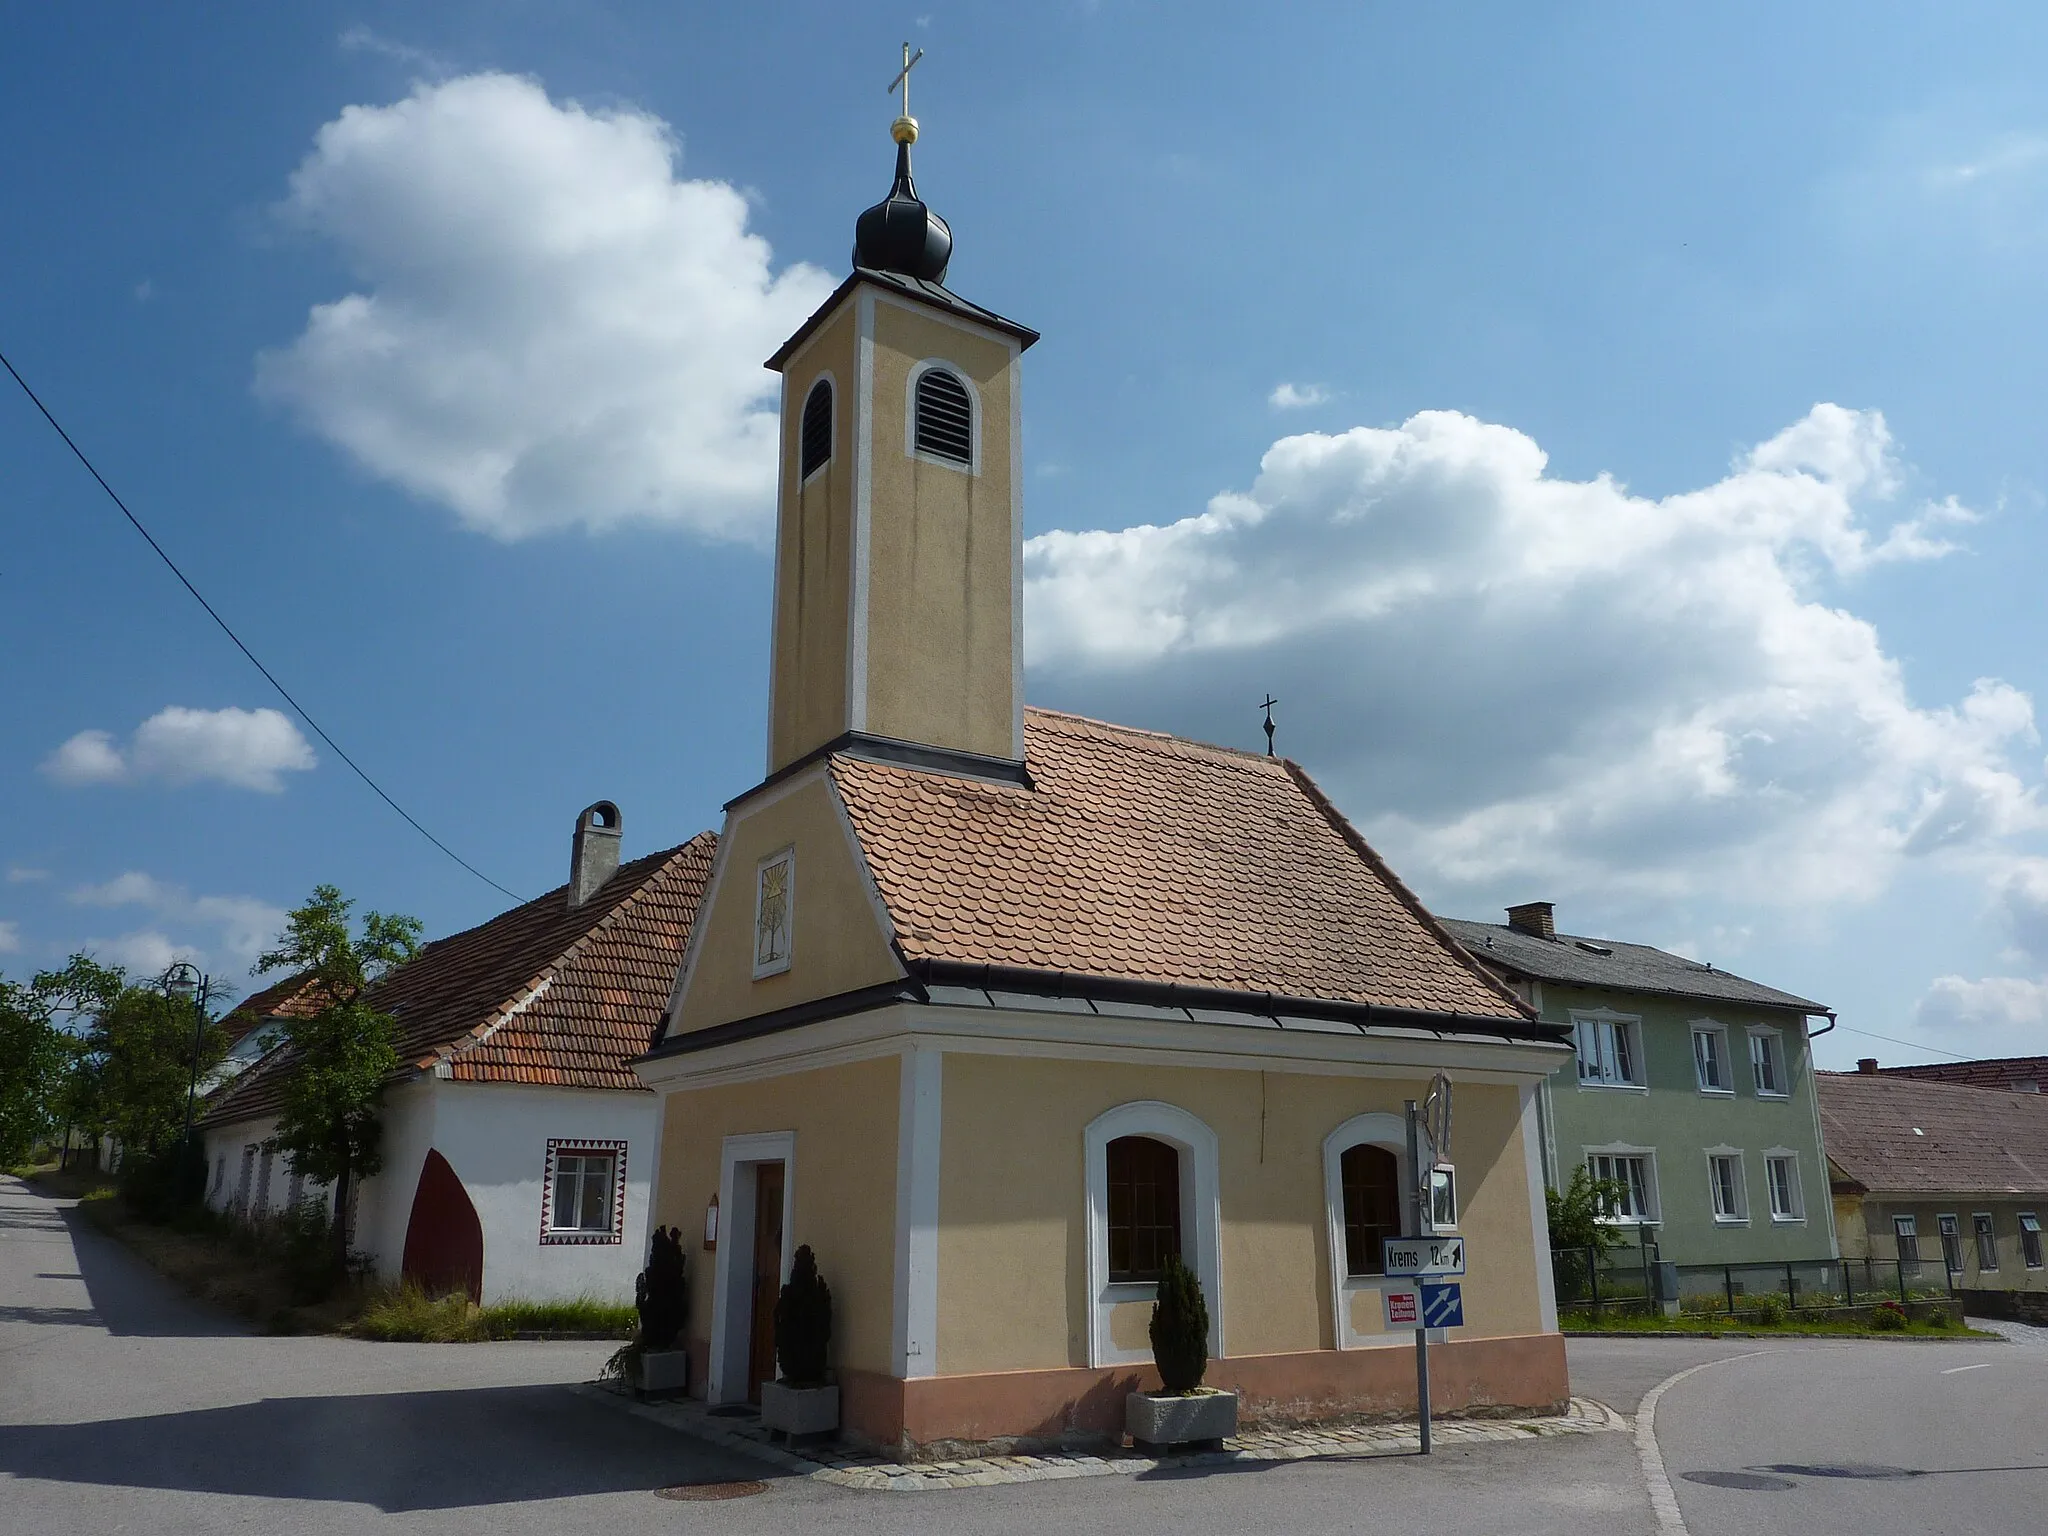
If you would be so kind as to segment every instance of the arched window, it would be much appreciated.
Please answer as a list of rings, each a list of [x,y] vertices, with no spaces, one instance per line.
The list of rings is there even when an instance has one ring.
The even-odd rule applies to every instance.
[[[1169,1258],[1181,1255],[1180,1157],[1177,1148],[1148,1136],[1123,1136],[1107,1143],[1107,1227],[1109,1279],[1112,1283],[1157,1281]]]
[[[1401,1236],[1401,1204],[1398,1160],[1393,1152],[1384,1147],[1370,1144],[1355,1144],[1343,1150],[1340,1161],[1347,1273],[1353,1277],[1383,1274],[1383,1239]]]
[[[957,374],[944,367],[930,367],[918,376],[915,388],[913,444],[914,452],[967,467],[973,464],[973,400],[965,384]]]
[[[830,381],[821,378],[811,388],[804,404],[800,432],[800,479],[807,479],[831,459],[833,444],[833,391]]]

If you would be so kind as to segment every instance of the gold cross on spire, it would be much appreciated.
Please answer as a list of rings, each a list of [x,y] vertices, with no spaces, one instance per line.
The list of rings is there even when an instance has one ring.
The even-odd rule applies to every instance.
[[[907,40],[902,46],[902,68],[886,89],[893,93],[900,87],[902,93],[901,114],[892,127],[892,136],[900,143],[915,143],[918,126],[909,109],[909,87],[911,71],[924,56],[924,50],[920,47],[914,54]]]

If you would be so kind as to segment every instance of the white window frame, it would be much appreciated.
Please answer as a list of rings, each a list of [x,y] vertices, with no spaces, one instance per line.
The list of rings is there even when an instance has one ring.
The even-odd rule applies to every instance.
[[[1998,1252],[1994,1213],[1987,1211],[1972,1212],[1973,1222],[1972,1238],[1978,1273],[1997,1273],[2001,1266]],[[1988,1244],[1991,1262],[1985,1264],[1985,1252]],[[1979,1228],[1980,1220],[1984,1225]]]
[[[1942,1213],[1937,1215],[1937,1229],[1942,1248],[1945,1271],[1950,1274],[1962,1274],[1965,1268],[1965,1257],[1958,1213]]]
[[[2032,1211],[2023,1211],[2017,1214],[2023,1269],[2038,1270],[2044,1268],[2044,1263],[2041,1222],[2037,1213]]]
[[[1342,1170],[1342,1155],[1353,1146],[1374,1145],[1392,1153],[1396,1161],[1403,1232],[1415,1231],[1414,1193],[1417,1181],[1407,1153],[1405,1117],[1390,1112],[1370,1112],[1351,1117],[1335,1128],[1325,1140],[1323,1149],[1327,1234],[1335,1338],[1337,1349],[1375,1348],[1412,1343],[1411,1330],[1361,1332],[1352,1326],[1351,1313],[1357,1292],[1380,1292],[1389,1284],[1406,1285],[1412,1282],[1383,1275],[1350,1275],[1346,1250]],[[1444,1330],[1431,1330],[1433,1338]]]
[[[1590,1175],[1596,1178],[1601,1176],[1593,1164],[1594,1158],[1639,1158],[1644,1163],[1644,1212],[1636,1215],[1601,1215],[1598,1219],[1612,1226],[1661,1226],[1661,1201],[1655,1148],[1623,1143],[1582,1147],[1583,1159]]]
[[[1784,1099],[1790,1097],[1789,1066],[1784,1043],[1784,1030],[1774,1026],[1752,1025],[1746,1029],[1749,1046],[1753,1089],[1756,1097],[1764,1099]],[[1780,1085],[1772,1089],[1763,1088],[1759,1082],[1758,1043],[1764,1041],[1766,1050],[1772,1059]]]
[[[983,428],[985,416],[983,401],[977,384],[957,361],[934,357],[921,360],[910,369],[906,381],[905,406],[905,454],[919,462],[978,477],[982,471]],[[917,406],[917,386],[923,375],[935,369],[942,369],[950,373],[966,390],[970,403],[970,461],[966,464],[919,451],[916,446]]]
[[[788,844],[757,860],[754,884],[753,923],[749,932],[753,979],[758,980],[788,972],[793,962],[795,905],[795,854],[793,844]],[[760,960],[760,919],[765,887],[765,875],[770,866],[787,860],[788,874],[786,890],[785,945],[780,956],[765,963]]]
[[[1726,1026],[1707,1019],[1699,1019],[1691,1023],[1691,1045],[1696,1088],[1700,1094],[1720,1098],[1733,1098],[1734,1090],[1729,1043],[1729,1032]],[[1698,1040],[1703,1035],[1712,1040],[1721,1079],[1717,1084],[1708,1084],[1702,1075]]]
[[[1922,1262],[1918,1247],[1919,1238],[1916,1214],[1894,1213],[1891,1217],[1895,1261],[1917,1267]],[[1914,1248],[1913,1257],[1907,1258],[1900,1248],[1901,1240],[1910,1240]]]
[[[1647,1092],[1647,1067],[1640,1016],[1601,1009],[1571,1011],[1578,1087],[1592,1089]],[[1629,1058],[1630,1075],[1624,1077],[1586,1076],[1584,1045],[1588,1028],[1594,1031],[1594,1040],[1621,1038]],[[1609,1052],[1596,1044],[1594,1055],[1596,1067],[1604,1067]]]
[[[1147,1100],[1118,1105],[1088,1124],[1084,1134],[1086,1221],[1086,1280],[1089,1303],[1089,1364],[1096,1367],[1150,1362],[1151,1348],[1119,1349],[1112,1340],[1112,1316],[1117,1305],[1154,1299],[1156,1283],[1109,1281],[1107,1146],[1125,1136],[1147,1136],[1173,1145],[1181,1155],[1180,1189],[1182,1258],[1201,1283],[1210,1318],[1210,1358],[1224,1358],[1224,1298],[1220,1281],[1220,1189],[1218,1140],[1214,1131],[1192,1113],[1171,1104]]]
[[[1709,1181],[1710,1208],[1716,1225],[1727,1226],[1748,1225],[1750,1217],[1744,1154],[1740,1148],[1724,1145],[1705,1149]],[[1721,1208],[1721,1191],[1717,1164],[1725,1161],[1732,1165],[1733,1177],[1731,1190],[1732,1208],[1724,1213]]]
[[[622,1244],[625,1224],[627,1141],[598,1138],[547,1138],[544,1162],[539,1240],[542,1246],[614,1246]],[[612,1157],[609,1223],[606,1229],[560,1227],[555,1224],[554,1193],[559,1158],[563,1155]]]
[[[1805,1222],[1807,1210],[1804,1197],[1802,1162],[1796,1150],[1785,1147],[1766,1148],[1763,1157],[1766,1176],[1767,1202],[1774,1225],[1795,1225]],[[1790,1210],[1782,1215],[1777,1208],[1776,1190],[1771,1181],[1773,1165],[1780,1163],[1787,1167],[1787,1192],[1790,1202]]]

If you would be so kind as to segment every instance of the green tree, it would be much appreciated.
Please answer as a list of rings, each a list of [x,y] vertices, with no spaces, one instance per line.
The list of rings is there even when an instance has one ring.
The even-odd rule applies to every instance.
[[[54,1023],[49,1000],[30,986],[0,978],[0,1166],[21,1162],[57,1129],[60,1098],[69,1057],[63,1032]]]
[[[1627,1190],[1618,1180],[1595,1178],[1585,1164],[1575,1167],[1564,1191],[1546,1186],[1546,1207],[1557,1293],[1561,1299],[1576,1299],[1588,1280],[1591,1267],[1622,1241],[1618,1227],[1603,1218],[1626,1198]]]
[[[149,1161],[179,1150],[194,1070],[202,1076],[216,1067],[225,1053],[225,1034],[214,1021],[201,1022],[192,1005],[167,997],[161,987],[131,984],[122,968],[102,965],[88,956],[75,954],[61,971],[39,973],[31,987],[51,1009],[68,1008],[83,1025],[76,1065],[59,1098],[87,1130],[114,1135],[122,1145],[124,1159],[138,1155]]]
[[[417,953],[422,924],[411,916],[366,913],[358,935],[351,928],[352,903],[334,885],[317,885],[307,903],[293,910],[276,946],[259,957],[256,974],[284,971],[309,981],[322,1006],[310,1016],[288,1020],[284,1027],[290,1058],[283,1085],[283,1101],[273,1144],[285,1153],[294,1173],[334,1186],[336,1219],[332,1224],[335,1266],[345,1265],[349,1233],[346,1217],[352,1181],[373,1176],[381,1167],[381,1102],[385,1084],[399,1066],[392,1019],[367,1002],[370,986]]]

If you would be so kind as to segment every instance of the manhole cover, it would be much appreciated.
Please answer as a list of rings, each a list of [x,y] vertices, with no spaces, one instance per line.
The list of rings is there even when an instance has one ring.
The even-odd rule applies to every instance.
[[[1707,1470],[1686,1472],[1680,1475],[1686,1480],[1705,1485],[1733,1489],[1760,1491],[1783,1491],[1796,1486],[1790,1479],[1752,1472]]]
[[[1920,1471],[1898,1467],[1872,1464],[1836,1463],[1832,1464],[1773,1464],[1762,1470],[1797,1476],[1866,1480],[1909,1479],[1925,1475]]]
[[[661,1488],[654,1490],[657,1497],[679,1501],[717,1501],[748,1497],[766,1491],[766,1484],[758,1479],[720,1482],[688,1483]]]

